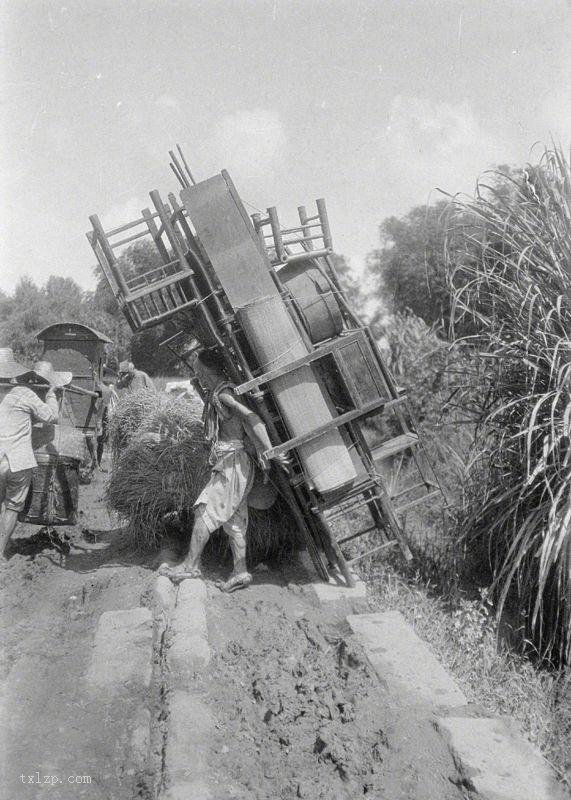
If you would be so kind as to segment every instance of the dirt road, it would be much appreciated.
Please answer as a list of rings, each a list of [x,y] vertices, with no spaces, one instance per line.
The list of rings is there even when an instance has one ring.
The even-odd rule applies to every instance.
[[[343,800],[361,796],[386,800],[456,800],[468,796],[456,784],[458,777],[450,755],[429,722],[396,705],[370,669],[365,656],[341,617],[336,619],[317,604],[299,569],[259,570],[250,590],[226,596],[209,584],[208,631],[213,657],[203,691],[217,724],[207,746],[211,783],[218,787],[214,800]],[[134,693],[122,696],[120,703],[90,703],[86,679],[96,626],[102,612],[136,607],[144,603],[155,576],[123,531],[115,530],[102,504],[103,475],[81,491],[82,520],[75,528],[59,529],[60,541],[53,542],[36,528],[20,526],[14,544],[14,554],[0,575],[2,594],[2,683],[3,689],[2,800],[107,800],[150,799],[168,780],[156,759],[143,781],[134,771],[124,721],[136,715],[137,706],[151,701]],[[218,566],[213,564],[207,578],[219,577]]]
[[[103,709],[86,702],[83,679],[89,660],[95,627],[102,612],[139,605],[141,593],[151,580],[151,573],[143,565],[124,534],[105,532],[95,536],[83,533],[82,528],[101,529],[114,527],[102,504],[103,475],[99,474],[91,485],[81,487],[81,518],[78,526],[59,529],[55,544],[36,526],[18,526],[11,558],[0,574],[2,596],[1,635],[3,707],[2,722],[2,799],[17,800],[47,796],[51,798],[122,798],[114,792],[121,786],[124,766],[121,741],[114,741],[113,734],[125,709]],[[46,784],[43,780],[47,775],[62,780],[62,784]]]
[[[209,605],[208,622],[214,657],[207,688],[208,701],[217,719],[216,736],[212,744],[212,767],[221,791],[216,799],[257,800],[305,798],[309,800],[346,800],[363,797],[387,800],[454,800],[467,796],[451,782],[458,778],[450,755],[427,719],[396,705],[371,670],[362,649],[341,617],[336,619],[312,600],[312,594],[298,572],[261,574],[250,592],[234,596],[215,595]]]

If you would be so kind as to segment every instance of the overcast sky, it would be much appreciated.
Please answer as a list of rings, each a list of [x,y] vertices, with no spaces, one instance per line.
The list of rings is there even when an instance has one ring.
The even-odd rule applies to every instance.
[[[286,222],[298,205],[322,196],[327,200],[336,250],[359,261],[378,243],[378,222],[434,197],[435,186],[452,192],[471,190],[480,171],[500,162],[522,163],[533,156],[532,146],[554,134],[568,147],[571,140],[571,6],[564,0],[299,0],[62,0],[1,0],[0,11],[2,34],[2,207],[0,217],[0,288],[11,292],[21,275],[30,274],[41,284],[51,273],[74,277],[86,289],[93,285],[91,250],[85,238],[90,213],[98,213],[108,225],[128,221],[149,204],[148,192],[156,188],[165,194],[178,188],[168,165],[168,149],[180,142],[197,178],[203,179],[228,168],[243,199],[261,209],[276,204]]]

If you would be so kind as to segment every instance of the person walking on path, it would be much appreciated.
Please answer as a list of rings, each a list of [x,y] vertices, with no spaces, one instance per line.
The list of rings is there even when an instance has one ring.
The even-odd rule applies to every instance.
[[[109,420],[115,410],[118,400],[118,396],[113,382],[117,376],[106,368],[104,369],[103,383],[100,388],[101,394],[101,404],[100,413],[98,419],[96,439],[97,443],[96,454],[96,460],[98,468],[103,471],[102,465],[104,449],[108,436],[108,430]]]
[[[159,567],[159,572],[166,575],[174,582],[201,577],[200,561],[203,550],[211,534],[221,526],[228,535],[233,558],[233,571],[229,580],[219,587],[227,592],[246,587],[253,581],[246,564],[246,535],[248,524],[248,497],[254,482],[256,460],[267,479],[270,465],[264,454],[271,446],[266,427],[258,415],[236,399],[232,384],[226,379],[220,357],[208,352],[199,355],[195,363],[195,373],[206,394],[203,416],[206,437],[211,443],[210,463],[212,467],[211,477],[194,504],[195,517],[188,556],[183,564],[175,568],[166,562]],[[276,459],[285,470],[289,465],[289,460],[283,456]]]
[[[153,381],[144,371],[136,369],[132,362],[124,361],[119,364],[119,378],[116,385],[117,390],[121,390],[136,391],[140,389],[155,389]]]
[[[18,514],[23,509],[31,482],[33,469],[37,464],[32,447],[32,423],[55,424],[58,419],[58,400],[56,394],[64,384],[71,380],[71,373],[56,373],[48,362],[42,362],[42,370],[37,373],[15,361],[11,348],[0,348],[0,508],[0,561],[5,561],[7,546],[16,527]],[[49,385],[44,403],[27,384],[39,382]]]

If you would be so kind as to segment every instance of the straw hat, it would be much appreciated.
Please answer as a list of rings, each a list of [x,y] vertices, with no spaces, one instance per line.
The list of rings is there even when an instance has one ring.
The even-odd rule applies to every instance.
[[[9,379],[23,375],[31,371],[28,368],[22,365],[17,362],[14,357],[12,348],[0,348],[0,379]]]
[[[72,372],[66,371],[61,372],[55,371],[50,361],[38,361],[33,365],[32,370],[36,375],[54,387],[63,387],[70,383],[72,379]]]

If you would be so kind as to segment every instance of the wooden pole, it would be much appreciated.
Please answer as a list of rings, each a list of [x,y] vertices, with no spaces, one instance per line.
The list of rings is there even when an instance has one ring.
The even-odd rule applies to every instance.
[[[182,160],[187,173],[193,185],[196,185],[196,180],[195,180],[186,160],[181,147],[177,144],[176,146],[178,150]]]

